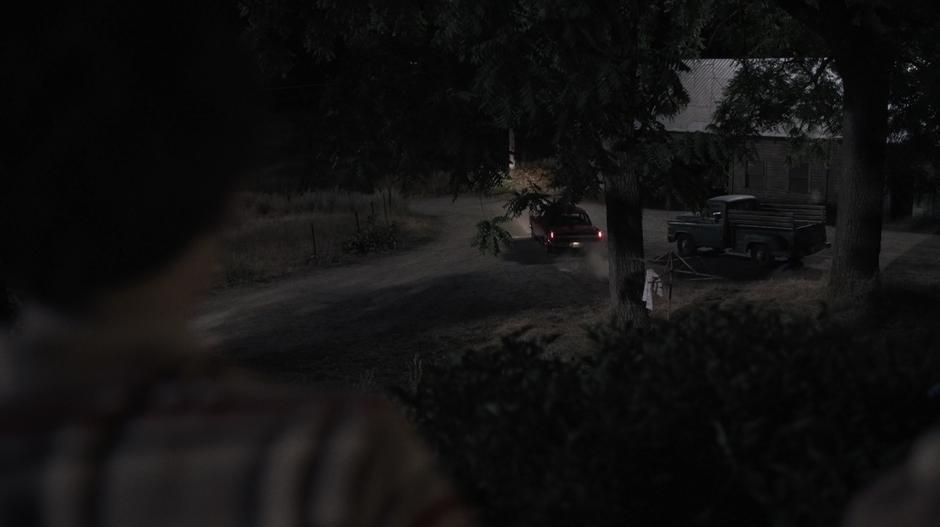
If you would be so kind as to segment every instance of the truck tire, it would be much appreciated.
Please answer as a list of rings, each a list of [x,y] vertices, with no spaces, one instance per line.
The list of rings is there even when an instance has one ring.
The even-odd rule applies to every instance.
[[[803,267],[803,255],[802,251],[796,250],[792,250],[788,263],[788,267],[791,268],[798,269]]]
[[[695,255],[697,252],[697,248],[692,238],[687,235],[679,235],[676,239],[677,252],[680,256],[687,257]]]
[[[749,249],[750,256],[753,262],[759,266],[765,268],[770,266],[774,261],[774,257],[769,247],[765,244],[752,244]]]

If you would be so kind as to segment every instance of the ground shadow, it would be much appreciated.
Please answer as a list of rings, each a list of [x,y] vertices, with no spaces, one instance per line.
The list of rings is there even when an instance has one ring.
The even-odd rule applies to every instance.
[[[896,285],[904,289],[933,288],[940,286],[940,235],[923,235],[911,239],[914,241],[882,268],[881,273],[882,282],[889,285]],[[886,247],[882,247],[883,252]]]
[[[822,270],[810,268],[781,258],[765,268],[756,264],[747,256],[735,255],[712,250],[702,249],[695,255],[684,259],[698,272],[727,280],[744,282],[763,280],[774,277],[789,277],[813,280],[821,278],[824,274]],[[506,251],[501,255],[504,260],[523,265],[546,265],[584,267],[589,268],[597,274],[602,271],[599,267],[606,268],[607,250],[606,244],[593,245],[577,250],[567,250],[550,254],[542,244],[529,238],[516,238],[506,245]],[[658,272],[664,272],[664,266],[651,263],[649,267]],[[647,255],[650,260],[660,255]],[[679,278],[694,278],[682,274]]]
[[[391,287],[346,299],[323,307],[315,312],[270,314],[280,319],[278,324],[265,324],[250,334],[220,343],[220,352],[257,372],[288,382],[353,384],[365,372],[372,372],[375,382],[382,385],[402,384],[414,355],[440,353],[439,344],[431,334],[453,325],[492,320],[505,316],[514,316],[532,309],[551,309],[593,304],[608,293],[605,283],[585,275],[568,274],[554,266],[547,266],[536,274],[526,269],[508,270],[503,273],[474,272],[440,277],[405,286]]]
[[[501,255],[504,260],[523,265],[544,265],[556,263],[560,260],[569,259],[600,256],[606,259],[607,253],[606,243],[592,244],[580,249],[567,249],[549,253],[545,246],[530,238],[515,238],[505,245],[505,250]]]
[[[777,270],[784,266],[784,262],[775,262],[767,267],[761,267],[745,257],[720,253],[716,251],[702,250],[696,254],[682,258],[696,272],[705,275],[711,275],[722,279],[738,281],[747,281],[762,280],[768,278]],[[699,277],[680,273],[676,273],[679,278],[694,279]],[[681,262],[676,262],[675,267],[680,270],[684,267]],[[665,272],[666,268],[662,265],[658,267]]]

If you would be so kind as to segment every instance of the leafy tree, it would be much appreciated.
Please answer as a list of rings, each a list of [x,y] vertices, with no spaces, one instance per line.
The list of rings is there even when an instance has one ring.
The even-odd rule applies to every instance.
[[[782,59],[739,59],[740,67],[728,86],[725,97],[715,114],[715,125],[722,134],[741,140],[759,135],[769,130],[776,130],[796,139],[803,139],[810,135],[832,136],[841,134],[843,113],[841,104],[842,94],[841,82],[831,70],[831,60],[812,57],[794,57]]]
[[[709,133],[697,132],[670,135],[667,140],[668,166],[665,171],[653,173],[645,181],[641,181],[645,197],[654,199],[671,210],[674,204],[680,204],[684,209],[703,210],[708,199],[726,190],[730,166],[735,156],[740,154],[735,140]]]
[[[838,0],[823,2],[807,0],[764,0],[760,2],[724,2],[725,11],[745,13],[748,24],[739,25],[742,34],[759,33],[758,41],[745,35],[736,47],[741,56],[788,56],[793,60],[747,62],[731,86],[719,120],[734,133],[745,135],[759,128],[783,126],[796,137],[814,129],[843,135],[843,172],[839,177],[837,233],[829,286],[831,300],[838,306],[852,305],[856,300],[868,298],[879,282],[879,259],[883,209],[884,172],[887,161],[886,144],[890,138],[904,146],[893,164],[894,172],[920,178],[922,185],[927,183],[926,172],[919,168],[935,159],[938,140],[937,102],[938,56],[934,36],[937,23],[935,3],[923,0],[888,2],[877,0]],[[716,48],[734,49],[727,38]],[[889,186],[898,183],[902,177],[888,178]],[[838,74],[838,80],[826,72],[830,69]]]
[[[306,130],[306,144],[313,184],[369,189],[377,181],[394,180],[404,187],[441,170],[453,174],[455,187],[468,184],[493,185],[502,177],[506,164],[505,131],[494,126],[471,91],[466,89],[473,78],[471,69],[459,63],[432,42],[439,5],[433,2],[426,5],[405,1],[380,2],[367,0],[306,2],[301,0],[238,0],[248,37],[256,50],[276,105],[297,116]]]
[[[666,172],[675,154],[660,118],[677,113],[688,100],[677,74],[685,69],[683,60],[697,55],[701,44],[700,31],[710,2],[699,0],[659,0],[647,3],[636,0],[601,0],[587,3],[575,0],[453,0],[447,2],[438,39],[476,69],[474,91],[479,95],[484,109],[503,127],[543,123],[552,127],[561,168],[563,199],[577,200],[591,190],[602,189],[607,209],[611,306],[616,320],[642,325],[646,323],[646,312],[641,300],[645,277],[642,223],[642,181]],[[525,194],[516,198],[537,207],[540,202]],[[520,214],[527,206],[509,205],[509,214]],[[489,233],[499,232],[496,225],[483,225]]]

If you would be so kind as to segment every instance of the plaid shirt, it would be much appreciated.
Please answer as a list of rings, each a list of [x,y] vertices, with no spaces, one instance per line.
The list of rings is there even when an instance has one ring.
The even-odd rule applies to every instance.
[[[164,350],[186,348],[168,340],[150,339],[145,347],[100,342],[94,338],[70,338],[3,347],[0,363],[0,526],[177,526],[466,526],[469,518],[447,483],[433,470],[433,460],[390,404],[378,400],[299,392],[256,383],[231,370],[192,362],[193,352],[167,354]]]
[[[847,512],[844,527],[934,527],[940,524],[940,430],[936,430],[919,439],[914,445],[908,459],[903,463],[884,474],[869,489],[855,497]]]

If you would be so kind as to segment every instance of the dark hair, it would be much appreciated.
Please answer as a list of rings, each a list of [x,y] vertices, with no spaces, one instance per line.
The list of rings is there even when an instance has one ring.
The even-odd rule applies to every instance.
[[[66,8],[15,6],[6,13],[2,41],[0,144],[0,272],[22,293],[62,307],[78,307],[103,290],[123,285],[171,261],[191,240],[215,222],[235,182],[253,159],[255,71],[231,21],[235,17],[202,1],[170,1],[142,4],[121,1],[77,2]]]

